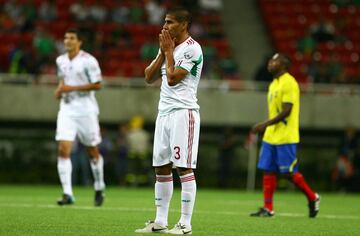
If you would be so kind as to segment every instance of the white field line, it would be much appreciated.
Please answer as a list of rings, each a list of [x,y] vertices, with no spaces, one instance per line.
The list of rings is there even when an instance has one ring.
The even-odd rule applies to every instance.
[[[83,206],[76,206],[76,205],[61,207],[54,204],[40,204],[18,203],[0,203],[0,208],[35,208],[60,209],[62,208],[80,210],[92,210],[111,211],[134,212],[154,212],[156,208],[141,208],[119,207],[105,207]],[[225,215],[244,216],[248,216],[248,213],[232,211],[201,211],[195,210],[195,214],[215,215]],[[348,215],[333,215],[323,214],[322,215],[320,211],[318,218],[332,219],[347,220],[359,220],[360,216]],[[285,217],[308,217],[304,214],[292,213],[276,213],[276,216]],[[180,213],[180,210],[170,210],[171,212],[175,212]]]

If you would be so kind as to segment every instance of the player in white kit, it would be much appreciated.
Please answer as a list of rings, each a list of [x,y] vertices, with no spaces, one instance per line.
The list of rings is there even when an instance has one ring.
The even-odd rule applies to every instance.
[[[191,220],[196,194],[196,183],[193,169],[196,169],[200,126],[199,106],[197,102],[197,89],[203,64],[203,58],[201,46],[189,35],[189,29],[191,22],[191,14],[185,9],[178,8],[169,11],[166,15],[164,24],[159,39],[160,49],[158,55],[145,70],[145,79],[147,83],[152,83],[161,76],[162,81],[156,126],[155,131],[153,153],[153,164],[156,173],[155,194],[156,216],[155,220],[146,222],[144,228],[138,229],[134,232],[141,233],[151,233],[159,232],[173,234],[192,234]],[[168,231],[168,213],[173,191],[173,184],[172,169],[173,165],[176,169],[181,181],[181,216],[174,228]]]
[[[101,71],[97,60],[91,55],[81,49],[82,41],[79,32],[75,29],[70,29],[66,31],[64,38],[65,54],[59,56],[56,60],[58,70],[59,84],[55,92],[55,97],[60,100],[60,108],[57,119],[56,139],[58,142],[58,161],[57,166],[58,172],[63,189],[63,197],[56,202],[60,205],[74,204],[74,200],[71,181],[72,164],[70,157],[73,142],[77,136],[81,142],[85,145],[90,158],[90,163],[94,178],[95,198],[95,206],[101,206],[104,200],[104,191],[105,187],[103,169],[103,159],[99,152],[97,146],[101,141],[100,131],[98,119],[99,110],[94,91],[101,89]]]

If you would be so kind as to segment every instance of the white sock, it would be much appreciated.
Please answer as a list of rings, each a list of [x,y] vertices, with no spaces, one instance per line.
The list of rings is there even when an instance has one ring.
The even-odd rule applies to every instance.
[[[70,195],[71,196],[73,195],[72,188],[71,178],[72,168],[72,164],[70,158],[58,157],[58,161],[57,166],[59,176],[61,184],[62,184],[64,194]]]
[[[173,192],[173,179],[172,174],[168,175],[156,175],[155,191],[155,195],[156,215],[155,222],[163,226],[168,226],[168,215],[169,207]]]
[[[90,163],[94,179],[94,187],[95,191],[104,190],[105,188],[104,176],[104,172],[103,168],[104,162],[102,157],[101,154],[97,160],[93,158],[90,161]]]
[[[191,173],[180,177],[182,187],[181,196],[181,217],[179,222],[188,226],[191,226],[191,219],[193,211],[196,195],[196,183],[194,173]]]

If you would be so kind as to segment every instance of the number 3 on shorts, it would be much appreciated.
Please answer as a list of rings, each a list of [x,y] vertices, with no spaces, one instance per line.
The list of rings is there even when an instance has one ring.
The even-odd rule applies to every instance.
[[[175,154],[175,159],[179,160],[180,158],[180,147],[179,146],[175,146],[174,148]]]

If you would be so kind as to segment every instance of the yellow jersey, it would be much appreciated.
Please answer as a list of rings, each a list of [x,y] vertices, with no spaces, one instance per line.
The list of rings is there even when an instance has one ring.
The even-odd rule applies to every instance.
[[[269,87],[267,98],[268,106],[268,118],[271,119],[275,117],[279,113],[282,111],[282,103],[292,103],[292,108],[290,114],[283,120],[275,124],[271,125],[267,127],[263,139],[263,141],[273,145],[286,144],[299,143],[299,121],[300,99],[300,93],[298,84],[294,77],[287,73],[285,73],[278,78],[274,78],[272,82]]]

